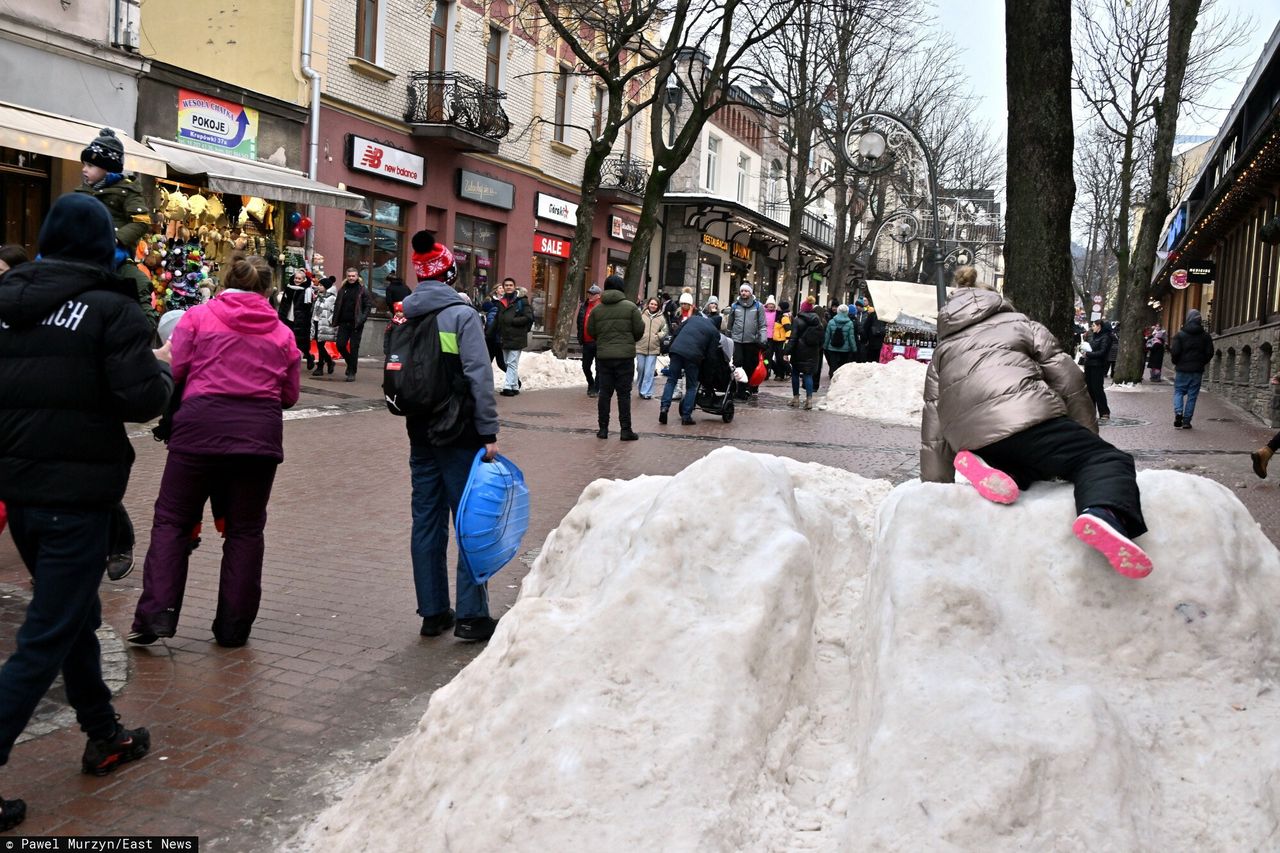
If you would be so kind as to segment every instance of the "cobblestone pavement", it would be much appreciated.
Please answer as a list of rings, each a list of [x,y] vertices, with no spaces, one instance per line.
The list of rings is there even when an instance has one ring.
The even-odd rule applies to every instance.
[[[272,850],[333,798],[344,780],[385,755],[396,739],[413,730],[432,693],[471,660],[481,649],[447,637],[419,638],[407,549],[410,525],[407,445],[402,422],[383,411],[377,366],[366,364],[355,383],[307,378],[304,397],[285,425],[286,462],[279,472],[270,508],[262,610],[247,648],[219,649],[210,638],[220,546],[209,534],[194,555],[181,626],[175,639],[117,654],[141,586],[141,569],[121,582],[103,584],[104,634],[116,652],[117,707],[126,723],[151,727],[154,745],[150,756],[100,780],[77,773],[83,740],[54,694],[0,776],[0,794],[26,797],[30,812],[24,834],[198,833],[206,851]],[[544,537],[594,478],[673,473],[722,444],[840,467],[897,483],[917,476],[917,431],[818,411],[795,411],[783,405],[790,386],[769,382],[758,404],[741,406],[731,425],[703,413],[694,427],[657,425],[657,400],[633,402],[640,442],[625,444],[612,439],[595,439],[595,402],[578,389],[534,392],[500,400],[502,450],[522,466],[535,499],[525,554],[490,583],[495,614],[506,610]],[[1194,431],[1171,428],[1171,384],[1111,392],[1116,422],[1102,434],[1135,455],[1141,468],[1174,468],[1212,477],[1233,490],[1277,541],[1275,481],[1258,481],[1250,471],[1247,451],[1265,442],[1271,432],[1214,396],[1202,396]],[[126,502],[138,528],[141,564],[165,453],[143,428],[133,432],[138,457]],[[0,536],[0,655],[8,655],[29,585],[8,535]]]

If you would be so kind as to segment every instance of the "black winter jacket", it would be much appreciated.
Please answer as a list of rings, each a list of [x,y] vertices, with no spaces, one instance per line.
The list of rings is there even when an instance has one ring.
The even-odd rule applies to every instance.
[[[706,357],[715,353],[720,345],[720,331],[714,322],[704,315],[694,314],[679,326],[670,346],[670,353],[700,365]]]
[[[1089,341],[1091,349],[1085,356],[1085,365],[1093,367],[1107,367],[1111,359],[1111,355],[1115,342],[1109,330],[1103,329],[1102,331],[1091,335]]]
[[[822,343],[825,331],[822,321],[814,311],[797,314],[793,322],[791,336],[783,352],[791,356],[791,366],[803,373],[813,373],[820,369],[822,362]],[[805,341],[805,331],[814,327],[818,328],[817,343],[812,345]]]
[[[145,422],[163,413],[174,386],[167,367],[150,352],[151,330],[138,304],[136,288],[130,281],[89,265],[45,258],[7,272],[0,290],[0,500],[33,506],[108,508],[118,503],[125,493],[134,453],[124,428],[124,422]]]
[[[525,298],[517,296],[508,302],[505,298],[500,305],[496,316],[497,339],[502,349],[508,351],[523,350],[527,347],[529,334],[533,321],[532,312]]]
[[[1170,347],[1170,354],[1176,373],[1202,373],[1213,357],[1214,349],[1211,335],[1204,329],[1201,317],[1197,311],[1173,338]]]

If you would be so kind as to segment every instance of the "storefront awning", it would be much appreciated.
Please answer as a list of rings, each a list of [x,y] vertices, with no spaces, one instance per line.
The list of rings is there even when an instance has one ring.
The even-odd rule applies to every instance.
[[[867,280],[866,285],[879,318],[882,322],[919,328],[934,328],[937,321],[937,290],[935,285],[899,281]],[[952,293],[955,289],[949,288],[948,293]]]
[[[72,161],[79,162],[82,151],[98,134],[101,125],[66,116],[49,113],[0,101],[0,146]],[[117,135],[124,147],[126,171],[164,177],[167,171],[164,158],[116,128]]]
[[[311,179],[301,172],[267,163],[207,151],[148,136],[143,141],[168,161],[170,175],[202,176],[204,186],[217,191],[257,196],[272,200],[350,209],[362,207],[363,197]]]

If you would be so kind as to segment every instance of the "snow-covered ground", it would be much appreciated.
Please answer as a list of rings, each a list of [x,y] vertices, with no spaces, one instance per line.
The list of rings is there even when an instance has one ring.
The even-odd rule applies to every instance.
[[[674,476],[593,482],[548,540],[488,648],[435,696],[418,727],[298,838],[309,849],[732,851],[1274,849],[1280,842],[1280,691],[1275,690],[1280,652],[1280,557],[1232,493],[1211,481],[1171,471],[1139,474],[1151,532],[1142,539],[1157,567],[1145,581],[1124,579],[1069,534],[1074,508],[1069,485],[1038,484],[1010,508],[986,503],[969,486],[907,483],[897,488],[840,470],[723,447]]]
[[[818,403],[818,408],[895,425],[919,426],[923,407],[923,393],[927,364],[913,360],[896,359],[885,364],[850,363],[839,368],[832,377],[826,398]]]
[[[581,386],[585,393],[586,387],[586,380],[582,370],[582,363],[580,359],[557,359],[550,350],[535,352],[524,352],[519,360],[518,369],[522,391],[528,391]],[[505,387],[505,372],[498,371],[495,365],[493,369],[495,388]]]

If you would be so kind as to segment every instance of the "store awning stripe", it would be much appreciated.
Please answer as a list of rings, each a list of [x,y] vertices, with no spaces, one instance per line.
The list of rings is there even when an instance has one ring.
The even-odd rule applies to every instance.
[[[203,184],[213,190],[261,197],[277,201],[287,201],[299,204],[313,204],[344,209],[357,209],[364,203],[361,196],[312,180],[301,172],[267,163],[208,152],[148,136],[143,140],[169,162],[170,176],[203,176]]]
[[[97,135],[102,125],[74,118],[31,109],[10,103],[0,102],[0,146],[72,161],[79,162],[82,151]],[[163,177],[167,174],[166,161],[154,151],[135,140],[119,129],[115,129],[125,151],[125,171]]]

